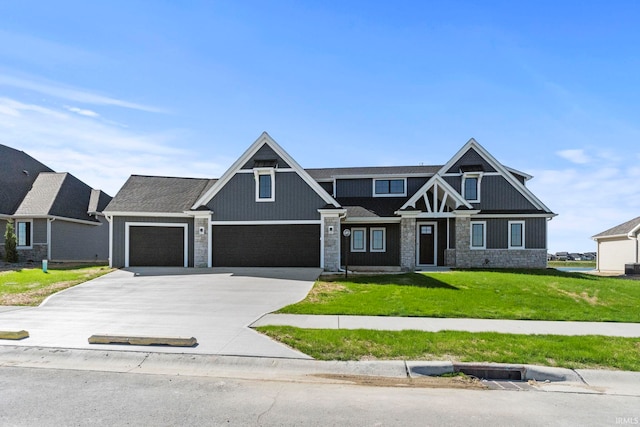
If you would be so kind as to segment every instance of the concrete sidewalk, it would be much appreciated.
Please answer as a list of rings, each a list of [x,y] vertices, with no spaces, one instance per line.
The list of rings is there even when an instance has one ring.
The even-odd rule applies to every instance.
[[[267,314],[251,325],[252,327],[273,325],[282,326],[292,326],[313,329],[365,329],[397,331],[402,330],[416,330],[434,332],[446,330],[477,332],[493,332],[519,334],[583,335],[598,335],[620,337],[640,337],[640,323],[592,322],[560,321],[509,320],[493,319],[445,318],[390,317],[380,316],[315,315],[273,314]]]

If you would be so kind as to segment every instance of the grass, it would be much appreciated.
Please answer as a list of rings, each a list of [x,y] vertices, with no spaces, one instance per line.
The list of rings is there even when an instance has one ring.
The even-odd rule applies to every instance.
[[[95,278],[112,271],[108,266],[86,266],[80,267],[74,266],[72,267],[49,267],[47,274],[38,268],[21,269],[0,272],[0,305],[17,305],[34,306],[39,304],[48,296],[62,290]]]
[[[305,300],[281,309],[279,313],[306,314],[325,314],[462,318],[554,320],[632,322],[640,322],[640,282],[615,278],[609,278],[577,273],[567,273],[547,268],[547,270],[467,270],[436,273],[409,273],[397,275],[383,275],[351,277],[346,282],[342,277],[331,280],[318,281]]]
[[[576,268],[596,268],[596,261],[548,261],[547,265],[551,268],[563,267]]]
[[[518,363],[567,368],[615,369],[640,372],[640,339],[596,336],[521,335],[492,333],[476,333],[452,331],[436,332],[404,331],[342,330],[305,329],[283,326],[268,326],[256,328],[261,332],[319,360],[358,360],[391,359],[414,360],[444,360],[466,362]]]

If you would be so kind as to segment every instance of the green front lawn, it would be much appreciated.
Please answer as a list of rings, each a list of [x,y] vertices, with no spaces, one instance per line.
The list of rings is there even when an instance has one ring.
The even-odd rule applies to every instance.
[[[640,371],[640,339],[596,336],[519,335],[492,333],[476,333],[452,331],[437,332],[405,331],[343,330],[302,329],[284,326],[268,326],[256,328],[267,335],[319,360],[367,360],[378,359],[425,360],[444,360],[466,362],[518,363],[570,368],[616,369],[634,371]]]
[[[576,268],[591,268],[596,269],[596,261],[548,261],[547,266],[551,268],[563,267]]]
[[[279,313],[308,314],[324,314],[469,318],[555,320],[640,322],[640,282],[636,281],[574,273],[566,273],[551,269],[542,270],[466,270],[435,273],[414,273],[351,277],[346,282],[342,276],[332,280],[320,279],[304,301],[281,309]]]
[[[40,304],[46,297],[61,290],[95,278],[112,271],[109,267],[104,266],[62,267],[55,266],[49,268],[47,274],[38,268],[34,268],[4,271],[0,271],[0,305],[28,305],[32,306]]]

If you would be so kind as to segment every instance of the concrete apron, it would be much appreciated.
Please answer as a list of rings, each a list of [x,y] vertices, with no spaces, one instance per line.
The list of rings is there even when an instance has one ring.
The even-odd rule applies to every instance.
[[[246,268],[223,269],[133,268],[117,271],[53,295],[40,306],[0,312],[0,330],[29,330],[30,337],[20,341],[0,340],[0,345],[81,349],[139,350],[160,353],[176,353],[301,358],[309,357],[258,333],[247,327],[262,315],[303,299],[320,273],[319,269],[297,268]],[[95,334],[178,337],[197,337],[198,345],[192,348],[170,347],[142,347],[126,345],[89,345],[88,338]]]

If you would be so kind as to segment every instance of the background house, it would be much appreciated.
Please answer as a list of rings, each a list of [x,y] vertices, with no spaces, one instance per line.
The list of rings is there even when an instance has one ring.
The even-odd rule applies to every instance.
[[[102,211],[112,198],[102,191],[93,189],[69,173],[57,173],[25,153],[0,144],[0,257],[4,257],[4,236],[7,222],[12,220],[17,238],[19,261],[39,261],[43,259],[54,261],[80,261],[103,262],[108,259],[108,227]]]
[[[597,269],[601,271],[621,273],[625,271],[625,264],[640,263],[640,242],[638,238],[640,233],[640,217],[638,217],[604,231],[592,237],[597,243]]]

